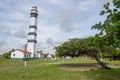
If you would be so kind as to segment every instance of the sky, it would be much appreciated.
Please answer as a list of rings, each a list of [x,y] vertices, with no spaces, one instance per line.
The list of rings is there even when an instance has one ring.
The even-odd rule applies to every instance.
[[[11,50],[12,49],[24,49],[24,46],[27,42],[29,28],[30,18],[30,11],[32,7],[33,6],[37,6],[38,11],[37,28],[37,50],[43,50],[44,53],[53,53],[54,51],[54,49],[53,48],[58,45],[65,41],[69,40],[71,38],[82,38],[90,36],[94,36],[94,35],[99,32],[96,30],[91,30],[91,27],[95,24],[101,21],[103,21],[105,20],[105,16],[99,16],[100,11],[103,10],[103,4],[107,3],[105,2],[110,2],[113,0],[0,0],[0,45],[0,54]]]

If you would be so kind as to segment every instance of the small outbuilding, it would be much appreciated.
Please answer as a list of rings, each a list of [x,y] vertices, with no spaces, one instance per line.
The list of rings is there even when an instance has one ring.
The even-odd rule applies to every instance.
[[[13,50],[15,51],[11,52],[11,58],[31,58],[31,52],[30,52],[26,50],[22,50],[16,49],[18,50]]]

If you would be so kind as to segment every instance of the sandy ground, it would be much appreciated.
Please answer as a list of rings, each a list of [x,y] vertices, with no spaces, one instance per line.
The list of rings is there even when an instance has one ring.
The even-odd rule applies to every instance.
[[[88,71],[93,70],[100,69],[102,68],[98,65],[100,64],[94,64],[90,65],[66,65],[60,66],[60,69],[64,70],[73,71]],[[112,65],[107,65],[111,68],[120,68],[120,66]]]

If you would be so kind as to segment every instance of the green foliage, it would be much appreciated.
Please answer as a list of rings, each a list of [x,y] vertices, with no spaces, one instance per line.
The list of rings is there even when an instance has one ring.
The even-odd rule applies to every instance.
[[[111,55],[116,56],[120,56],[120,49],[116,49],[114,53]]]
[[[6,58],[10,58],[11,52],[5,52],[4,54],[3,52],[3,57]]]
[[[100,15],[107,15],[106,19],[103,23],[101,22],[98,23],[93,26],[92,25],[92,29],[96,29],[100,31],[99,36],[100,34],[103,38],[104,36],[105,41],[107,41],[110,47],[111,46],[115,48],[120,48],[120,35],[119,37],[120,33],[120,10],[119,12],[120,8],[120,0],[113,0],[113,3],[114,7],[112,8],[110,8],[110,3],[106,3],[104,6],[104,11],[103,9],[100,13]]]
[[[62,56],[70,56],[75,57],[73,56],[78,56],[78,50],[79,46],[77,45],[78,39],[77,38],[75,39],[71,39],[68,41],[67,41],[60,45],[56,47],[55,47],[57,55],[61,57]]]
[[[94,52],[95,54],[100,53],[108,53],[106,52],[111,53],[113,52],[113,48],[107,45],[109,44],[105,41],[104,42],[104,37],[101,38],[99,35],[94,36],[96,37],[81,38],[83,39],[79,38],[69,39],[69,41],[67,41],[60,45],[56,47],[55,47],[57,55],[61,57],[64,56],[79,57],[77,56],[83,55],[87,55],[91,56]]]
[[[116,8],[120,8],[120,0],[113,0],[114,5]]]

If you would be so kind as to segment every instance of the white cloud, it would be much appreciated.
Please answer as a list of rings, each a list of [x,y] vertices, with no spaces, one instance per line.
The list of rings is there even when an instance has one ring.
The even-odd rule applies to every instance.
[[[47,0],[49,1],[53,4],[58,5],[63,4],[63,0]]]
[[[47,38],[54,38],[54,35],[60,32],[59,31],[59,30],[57,25],[45,24],[41,24],[43,23],[39,24],[38,31],[38,40],[42,41],[40,40],[45,41],[46,41]]]
[[[86,1],[85,1],[79,4],[79,9],[83,11],[86,11],[90,9],[90,8],[95,6],[97,4],[95,2],[97,1],[92,0],[88,0]]]

